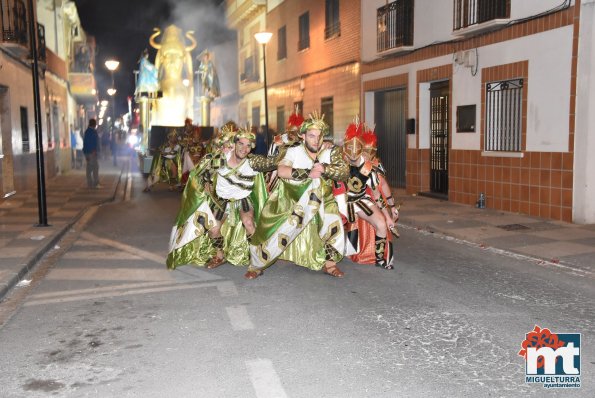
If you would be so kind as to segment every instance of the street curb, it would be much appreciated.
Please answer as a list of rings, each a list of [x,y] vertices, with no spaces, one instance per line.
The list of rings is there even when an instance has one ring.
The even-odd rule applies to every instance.
[[[452,239],[456,239],[462,243],[472,244],[476,248],[484,250],[494,250],[503,254],[526,260],[534,263],[537,265],[547,265],[559,268],[564,268],[583,276],[588,275],[592,277],[593,273],[575,265],[561,261],[554,262],[550,259],[530,255],[515,251],[512,249],[505,249],[494,246],[486,245],[480,242],[476,242],[457,235],[430,224],[421,225],[413,220],[401,219],[399,223],[410,229],[423,233],[436,234]]]
[[[3,283],[0,289],[0,302],[2,302],[11,289],[19,283],[23,277],[33,270],[39,261],[50,249],[54,247],[57,242],[61,240],[68,230],[75,224],[93,207],[114,201],[119,187],[122,182],[122,177],[124,173],[124,168],[121,168],[119,176],[113,190],[113,194],[105,200],[101,200],[88,206],[80,211],[74,218],[51,236],[47,243],[36,250],[36,252],[28,256],[22,266],[18,273],[14,274],[7,283]]]

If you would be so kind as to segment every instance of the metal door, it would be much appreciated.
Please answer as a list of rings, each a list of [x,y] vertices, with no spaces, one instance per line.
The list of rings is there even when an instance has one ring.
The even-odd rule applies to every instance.
[[[396,188],[402,188],[406,187],[406,150],[407,146],[406,133],[406,117],[405,113],[406,89],[395,89],[397,90],[384,91],[375,93],[375,112],[376,132],[378,139],[378,155],[386,169],[387,175],[387,179],[391,187]]]
[[[13,160],[12,137],[12,129],[10,116],[10,100],[8,87],[0,85],[0,199],[1,199],[15,193],[14,188],[14,175]]]
[[[448,161],[450,116],[449,111],[450,106],[449,101],[449,81],[434,83],[430,84],[430,131],[430,192],[444,195],[448,195]]]

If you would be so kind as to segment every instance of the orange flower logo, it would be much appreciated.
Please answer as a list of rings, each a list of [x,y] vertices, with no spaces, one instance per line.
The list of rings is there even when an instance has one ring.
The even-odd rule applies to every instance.
[[[544,347],[549,347],[555,350],[565,345],[565,342],[559,340],[558,335],[550,332],[548,328],[541,329],[537,324],[532,332],[527,333],[526,338],[522,343],[522,348],[518,354],[526,359],[528,347],[533,347],[537,349]],[[542,368],[544,365],[544,357],[538,356],[537,368]]]

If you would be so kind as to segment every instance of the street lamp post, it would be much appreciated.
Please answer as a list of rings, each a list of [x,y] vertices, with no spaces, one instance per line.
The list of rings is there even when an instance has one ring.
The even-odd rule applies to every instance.
[[[268,107],[267,84],[266,63],[266,45],[271,39],[273,34],[270,32],[259,32],[254,35],[257,41],[262,45],[263,55],[263,71],[264,93],[265,119],[265,142],[268,151],[269,144],[269,140]]]
[[[114,97],[116,93],[114,78],[114,73],[117,69],[119,65],[119,61],[112,59],[108,59],[105,63],[106,68],[110,71],[111,77],[111,87],[107,90],[107,94],[111,97],[111,106],[112,122],[110,128],[111,137],[113,140],[113,128],[115,120]]]

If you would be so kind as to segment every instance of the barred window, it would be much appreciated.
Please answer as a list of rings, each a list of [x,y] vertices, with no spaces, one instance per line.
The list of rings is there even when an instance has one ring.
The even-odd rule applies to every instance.
[[[522,123],[522,117],[523,79],[514,79],[496,82],[491,82],[486,84],[485,147],[485,151],[503,151],[516,152],[521,151]]]

